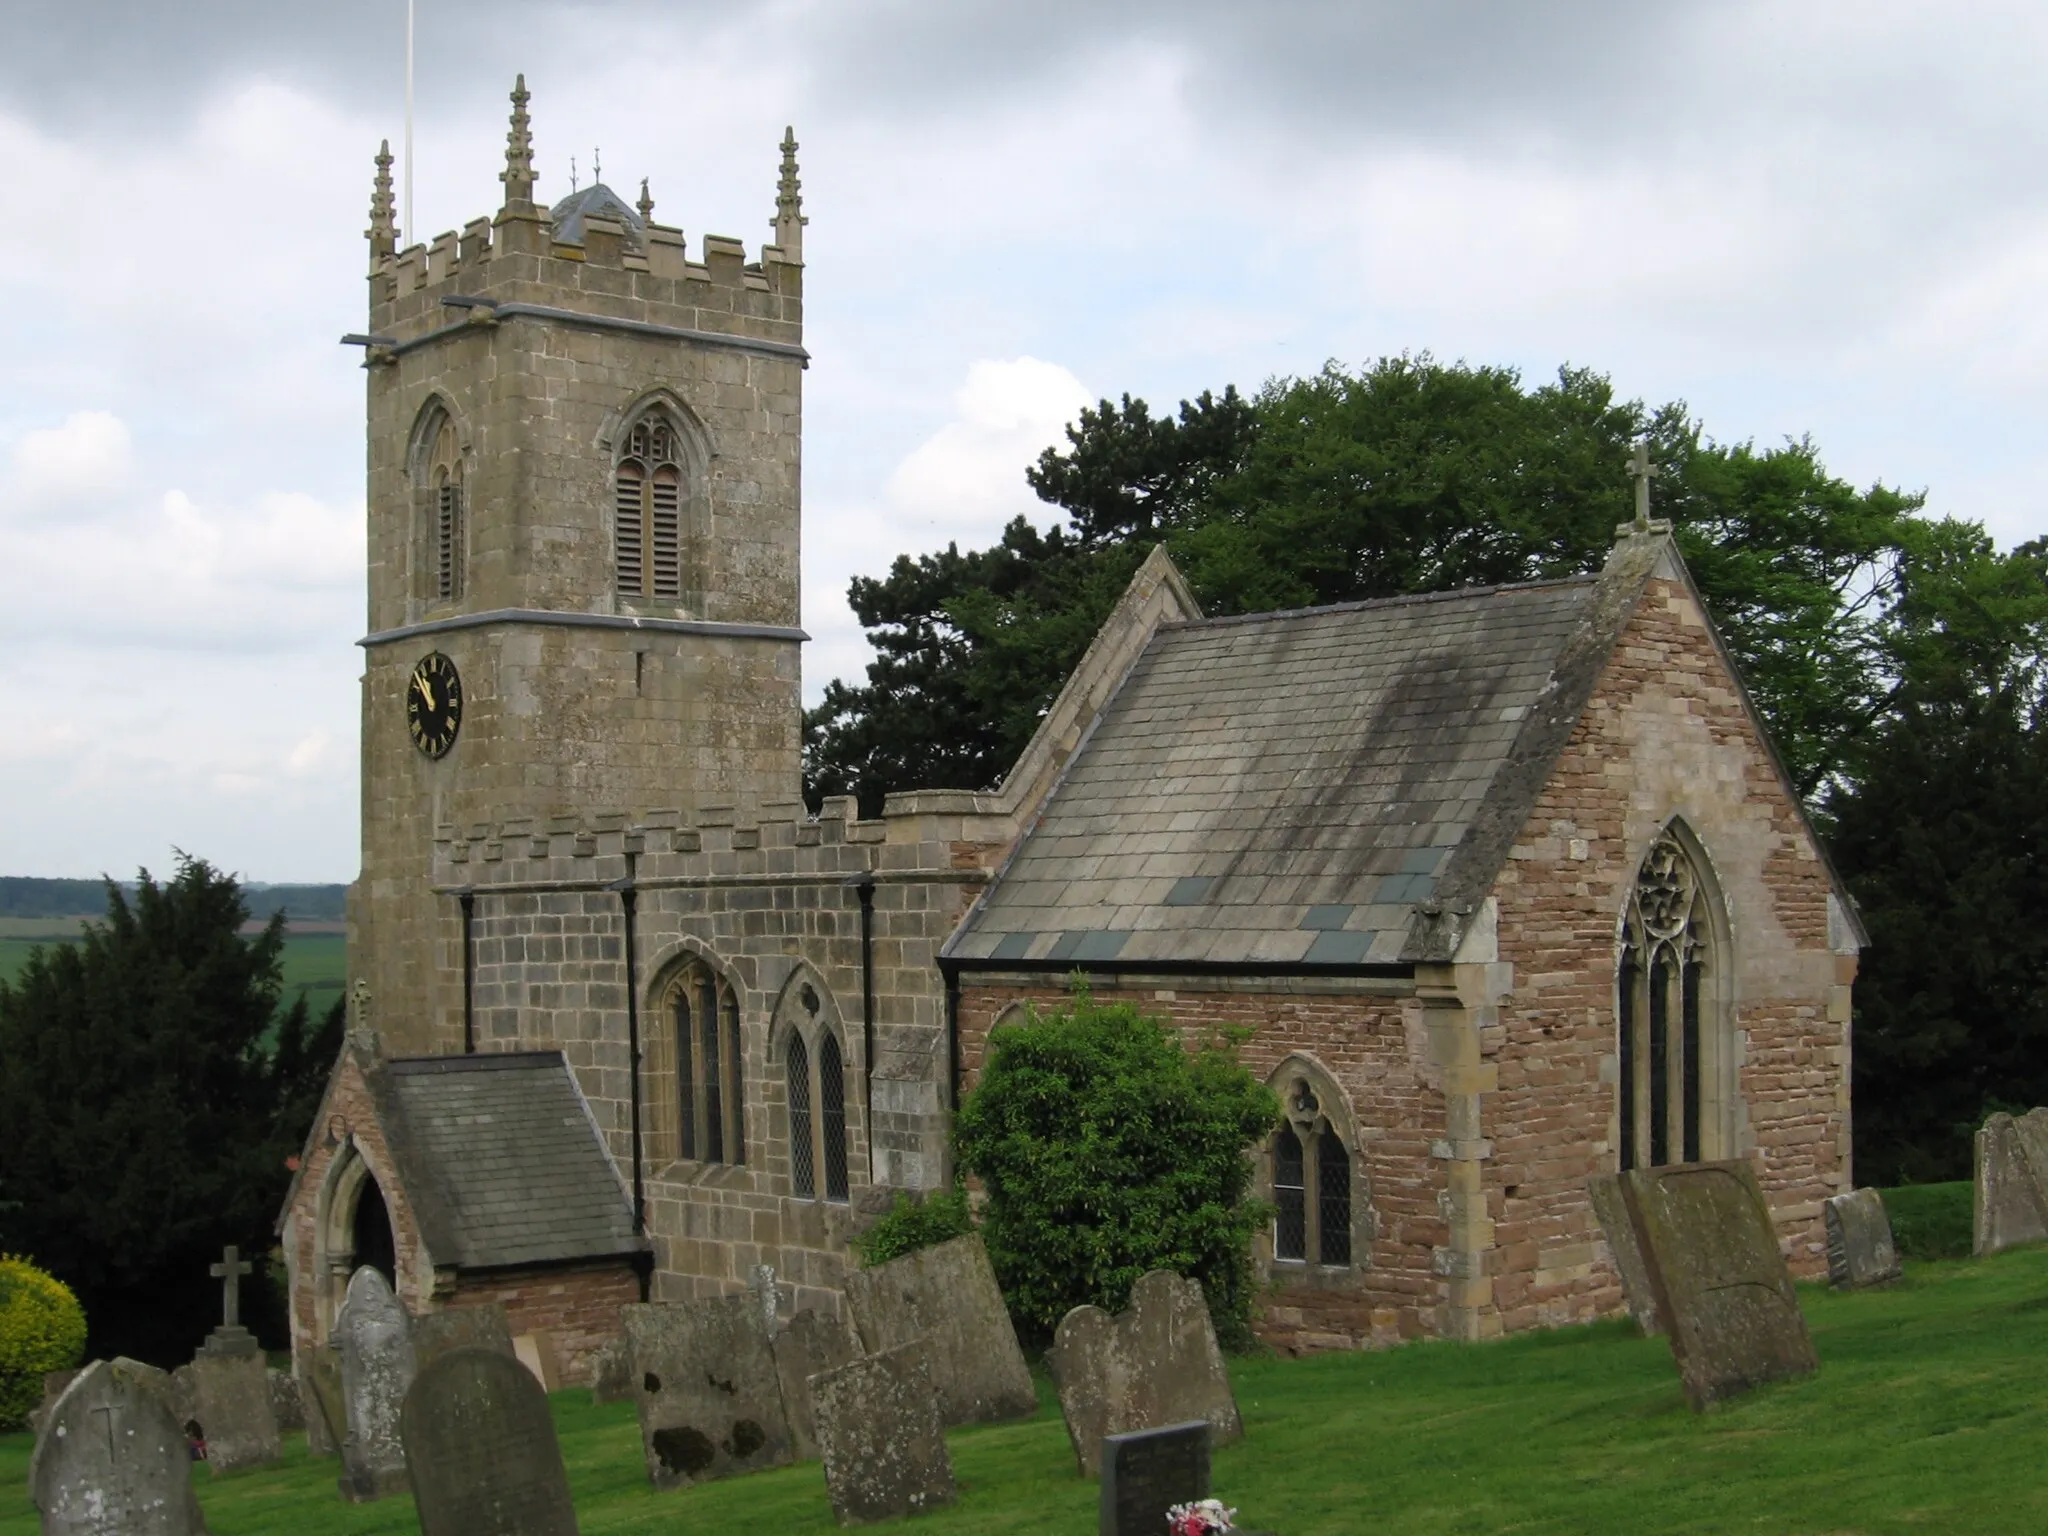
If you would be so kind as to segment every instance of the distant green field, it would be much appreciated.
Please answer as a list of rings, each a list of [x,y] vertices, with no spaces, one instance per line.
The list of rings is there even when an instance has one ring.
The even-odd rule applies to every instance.
[[[346,975],[345,933],[320,931],[288,933],[283,958],[284,989],[281,1000],[288,1006],[302,991],[316,1015],[344,991]],[[60,918],[0,918],[0,979],[12,980],[25,965],[32,950],[38,946],[76,942],[80,920]]]

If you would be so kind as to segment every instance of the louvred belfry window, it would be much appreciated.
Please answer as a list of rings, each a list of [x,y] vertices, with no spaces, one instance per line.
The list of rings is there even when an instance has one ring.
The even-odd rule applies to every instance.
[[[682,545],[683,469],[677,432],[666,419],[658,415],[643,418],[631,429],[615,472],[614,497],[615,567],[618,588],[622,595],[669,600],[679,599],[682,592]]]
[[[466,464],[455,427],[442,406],[430,407],[431,418],[421,437],[421,456],[415,460],[415,483],[424,499],[418,506],[421,520],[416,544],[415,591],[429,602],[452,602],[464,596],[466,557]]]
[[[463,488],[459,464],[451,468],[446,466],[437,471],[435,489],[435,530],[436,596],[447,601],[462,596]]]

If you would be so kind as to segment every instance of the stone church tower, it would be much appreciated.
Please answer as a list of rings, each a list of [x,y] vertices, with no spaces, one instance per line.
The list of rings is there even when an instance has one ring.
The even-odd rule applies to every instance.
[[[775,225],[778,240],[749,265],[738,241],[708,238],[692,261],[681,229],[655,223],[645,184],[636,209],[595,184],[550,211],[536,205],[523,81],[515,95],[501,210],[427,246],[396,254],[386,152],[372,210],[368,378],[369,622],[362,704],[363,864],[353,912],[352,972],[366,984],[387,1049],[414,1054],[464,1048],[458,906],[431,889],[436,829],[524,821],[537,834],[584,807],[615,807],[627,814],[799,800],[800,772],[799,495],[802,231],[793,141],[786,141]]]

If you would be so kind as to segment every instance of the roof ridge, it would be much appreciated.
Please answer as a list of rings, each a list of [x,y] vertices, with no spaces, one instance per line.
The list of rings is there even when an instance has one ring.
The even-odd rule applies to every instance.
[[[1270,620],[1297,618],[1454,600],[1486,598],[1505,593],[1592,585],[1599,579],[1596,572],[1543,579],[1356,600],[1332,604],[1231,615],[1221,615],[1162,623],[1158,628],[1163,632],[1241,625]]]
[[[387,1070],[403,1069],[409,1073],[505,1070],[517,1067],[566,1065],[565,1057],[558,1049],[508,1052],[483,1052],[418,1056],[387,1059],[382,1065]]]

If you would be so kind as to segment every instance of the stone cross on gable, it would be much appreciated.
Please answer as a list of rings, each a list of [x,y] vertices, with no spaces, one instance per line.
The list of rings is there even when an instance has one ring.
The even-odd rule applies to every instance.
[[[1635,529],[1646,531],[1650,524],[1650,481],[1658,472],[1650,459],[1650,446],[1648,437],[1636,440],[1629,464],[1629,473],[1635,481]]]
[[[210,1266],[210,1275],[223,1281],[224,1326],[231,1329],[239,1327],[239,1285],[241,1278],[253,1274],[252,1264],[240,1259],[238,1246],[228,1244],[223,1250],[223,1261]]]

